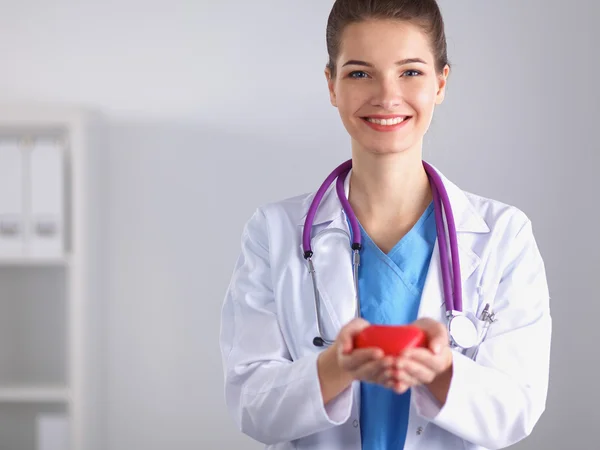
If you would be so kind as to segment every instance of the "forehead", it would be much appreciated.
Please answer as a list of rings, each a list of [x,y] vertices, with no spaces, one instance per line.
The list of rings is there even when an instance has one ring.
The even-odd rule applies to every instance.
[[[377,64],[387,64],[406,58],[420,58],[429,63],[435,60],[431,50],[428,35],[418,26],[410,22],[391,20],[369,20],[348,25],[344,30],[341,37],[339,59],[342,60],[357,59]]]

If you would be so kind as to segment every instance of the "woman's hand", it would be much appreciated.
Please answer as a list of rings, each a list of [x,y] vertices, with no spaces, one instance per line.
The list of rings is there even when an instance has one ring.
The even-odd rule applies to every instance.
[[[341,329],[333,345],[320,354],[317,361],[317,365],[324,404],[326,404],[347,388],[356,380],[380,384],[386,386],[388,379],[385,375],[393,373],[395,358],[385,356],[383,351],[377,348],[355,349],[353,344],[355,336],[371,324],[361,318],[355,318]]]
[[[371,324],[361,318],[357,318],[345,325],[340,331],[333,345],[319,355],[318,362],[318,369],[324,403],[326,404],[342,392],[355,380],[382,385],[400,394],[417,385],[426,385],[438,400],[443,404],[445,402],[452,375],[452,357],[447,330],[444,325],[429,318],[420,319],[413,323],[424,330],[427,335],[429,344],[428,348],[417,348],[405,350],[399,357],[385,356],[383,350],[376,348],[355,349],[353,344],[355,336]]]
[[[385,373],[391,371],[395,362],[393,357],[386,357],[381,349],[373,348],[355,349],[353,344],[355,336],[371,324],[360,318],[353,320],[341,329],[336,340],[337,348],[337,361],[340,368],[349,375],[352,379],[366,382],[383,384],[386,380]]]
[[[400,394],[405,392],[412,387],[420,385],[426,385],[438,400],[443,404],[445,403],[452,376],[452,352],[449,346],[449,338],[446,326],[432,319],[422,318],[412,324],[424,330],[427,335],[429,343],[428,348],[415,348],[406,350],[395,361],[395,374],[386,382],[389,388]]]

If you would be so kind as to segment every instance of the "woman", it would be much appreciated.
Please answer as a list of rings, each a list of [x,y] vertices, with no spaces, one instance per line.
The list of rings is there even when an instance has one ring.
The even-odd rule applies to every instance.
[[[528,218],[517,208],[463,191],[422,161],[422,142],[431,122],[434,108],[443,101],[449,70],[443,21],[435,0],[337,0],[327,24],[327,45],[330,58],[325,71],[332,105],[337,108],[352,143],[352,171],[342,173],[343,190],[360,226],[359,307],[355,301],[356,292],[352,269],[352,255],[347,234],[355,239],[351,218],[332,186],[327,190],[312,223],[306,221],[315,193],[260,207],[244,228],[241,252],[223,305],[221,343],[225,374],[227,407],[241,431],[272,448],[351,449],[478,449],[506,447],[528,436],[546,407],[551,327],[548,290],[544,267]],[[431,178],[439,175],[451,204],[456,227],[463,312],[476,325],[479,338],[474,346],[458,346],[448,332],[440,251],[436,214],[436,189]],[[370,324],[417,325],[428,335],[428,348],[411,349],[396,357],[385,356],[380,348],[353,348],[354,337]],[[305,256],[316,269],[317,300]],[[309,251],[301,236],[306,227],[312,238]],[[322,345],[324,340],[335,338],[331,345]],[[488,320],[492,310],[497,320]]]

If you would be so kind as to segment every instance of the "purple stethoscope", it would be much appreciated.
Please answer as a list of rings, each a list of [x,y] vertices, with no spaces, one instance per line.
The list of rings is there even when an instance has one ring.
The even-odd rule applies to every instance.
[[[461,349],[468,349],[476,345],[478,340],[478,329],[472,320],[463,314],[461,277],[460,264],[458,252],[456,228],[448,195],[440,176],[429,164],[423,161],[424,167],[430,181],[432,190],[436,225],[439,247],[445,306],[451,346]],[[312,340],[315,346],[331,345],[334,341],[325,338],[322,329],[320,309],[321,303],[316,281],[316,271],[312,261],[313,253],[311,246],[311,230],[317,210],[325,193],[335,178],[337,194],[352,228],[353,276],[357,307],[357,315],[360,315],[360,301],[358,287],[358,268],[360,264],[361,236],[360,227],[357,219],[345,194],[344,183],[346,177],[352,167],[352,160],[348,160],[337,167],[325,180],[317,192],[309,208],[303,230],[303,245],[304,255],[312,280],[317,320],[318,335]],[[442,214],[442,205],[448,227],[453,280],[451,281],[450,267],[448,262],[447,243]]]

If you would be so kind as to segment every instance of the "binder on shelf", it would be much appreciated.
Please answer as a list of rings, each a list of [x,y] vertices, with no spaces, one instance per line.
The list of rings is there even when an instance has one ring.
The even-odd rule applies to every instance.
[[[24,155],[16,139],[0,139],[0,258],[6,257],[10,258],[23,256],[24,246],[23,236],[24,232]]]
[[[60,257],[64,255],[64,151],[61,142],[55,139],[39,139],[29,153],[29,177],[30,203],[28,223],[27,255],[33,257]]]

